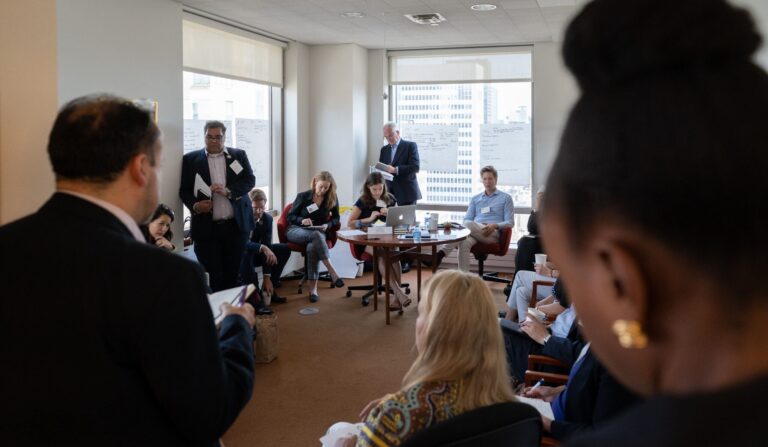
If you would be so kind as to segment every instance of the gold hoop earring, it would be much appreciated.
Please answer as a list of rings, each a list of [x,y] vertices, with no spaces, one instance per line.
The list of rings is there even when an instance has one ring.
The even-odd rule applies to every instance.
[[[640,323],[633,320],[623,320],[619,319],[614,322],[612,328],[618,339],[620,345],[626,349],[642,349],[646,347],[648,342],[647,336],[644,332]]]

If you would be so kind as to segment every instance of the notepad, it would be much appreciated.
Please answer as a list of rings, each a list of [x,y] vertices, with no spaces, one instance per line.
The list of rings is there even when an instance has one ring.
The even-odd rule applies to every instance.
[[[536,409],[541,415],[546,417],[550,419],[554,419],[554,415],[550,403],[543,400],[539,399],[530,398],[522,396],[515,396],[521,403],[524,403],[530,405]]]
[[[234,306],[238,305],[242,295],[246,298],[256,289],[252,284],[248,286],[240,286],[233,288],[220,291],[212,294],[208,294],[208,298],[216,325],[220,324],[224,317],[220,307],[221,304],[226,302],[231,304]]]

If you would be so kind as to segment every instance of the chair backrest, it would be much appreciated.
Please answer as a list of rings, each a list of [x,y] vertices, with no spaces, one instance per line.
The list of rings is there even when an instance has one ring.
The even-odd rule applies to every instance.
[[[541,441],[542,428],[540,415],[533,407],[519,402],[506,402],[476,409],[462,414],[414,433],[401,444],[402,447],[492,447],[508,445],[513,445],[517,447],[538,447]]]
[[[278,238],[281,243],[287,243],[287,230],[289,226],[287,219],[288,214],[292,208],[292,203],[290,203],[285,206],[282,213],[279,217],[277,223]]]

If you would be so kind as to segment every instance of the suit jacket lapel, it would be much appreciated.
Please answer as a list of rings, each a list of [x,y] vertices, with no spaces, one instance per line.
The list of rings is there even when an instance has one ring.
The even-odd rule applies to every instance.
[[[398,144],[394,157],[391,164],[393,166],[397,166],[397,164],[400,160],[404,151],[405,146],[404,143],[405,142],[401,139]],[[391,147],[390,150],[391,152]],[[391,154],[390,157],[391,159]]]
[[[236,180],[236,175],[234,171],[229,166],[237,160],[230,152],[227,148],[228,153],[225,153],[226,167],[226,185],[232,185]]]
[[[207,159],[207,154],[205,149],[202,149],[199,154],[196,165],[196,173],[200,175],[203,180],[207,185],[211,185],[211,178],[210,171]]]

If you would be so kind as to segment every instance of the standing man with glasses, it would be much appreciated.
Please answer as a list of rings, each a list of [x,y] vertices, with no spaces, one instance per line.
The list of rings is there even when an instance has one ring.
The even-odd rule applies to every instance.
[[[209,275],[211,288],[214,292],[236,286],[240,264],[249,232],[253,229],[253,220],[251,212],[251,202],[247,194],[255,186],[255,178],[245,152],[239,149],[225,147],[226,126],[220,121],[208,121],[205,125],[205,148],[185,154],[183,158],[181,180],[179,194],[184,204],[192,212],[191,231],[195,254]]]
[[[418,200],[422,198],[416,176],[420,168],[420,162],[417,144],[400,138],[400,131],[396,122],[386,122],[383,127],[383,135],[388,144],[384,145],[380,151],[379,161],[387,166],[386,171],[393,175],[393,180],[386,182],[390,193],[395,196],[398,206],[415,205]],[[402,266],[404,273],[410,271],[410,265],[404,260]]]

